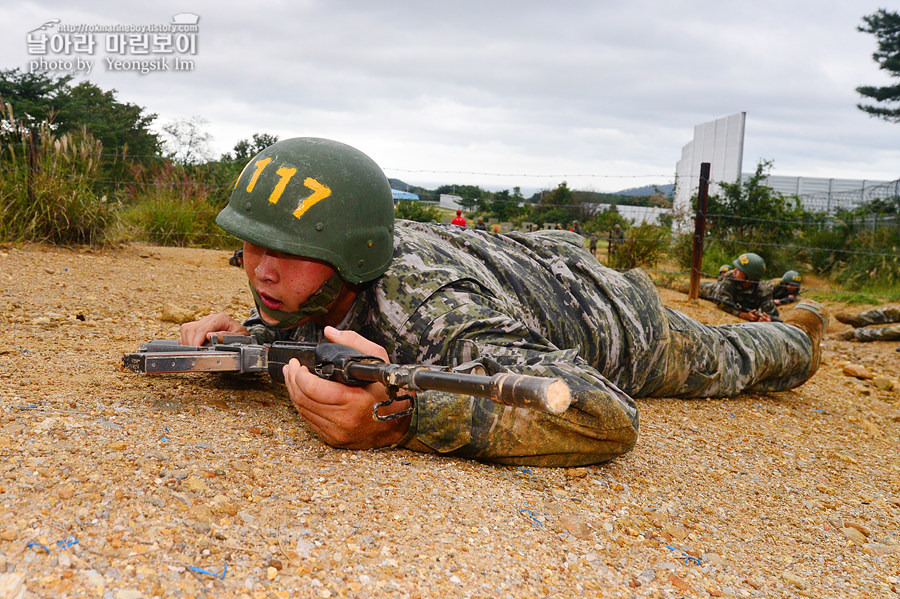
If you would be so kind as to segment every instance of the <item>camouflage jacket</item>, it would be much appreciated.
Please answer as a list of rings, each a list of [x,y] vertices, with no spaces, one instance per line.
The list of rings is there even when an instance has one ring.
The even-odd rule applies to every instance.
[[[543,231],[498,235],[446,225],[396,221],[394,261],[386,273],[363,288],[338,328],[354,330],[385,348],[392,362],[456,365],[475,360],[482,361],[490,372],[499,368],[519,373],[563,378],[573,391],[573,405],[561,416],[495,404],[489,400],[434,391],[418,392],[412,424],[402,444],[416,450],[446,453],[504,463],[542,465],[573,465],[604,462],[631,449],[637,439],[638,413],[630,394],[636,396],[657,385],[664,374],[653,370],[657,340],[667,335],[668,320],[652,282],[641,270],[622,274],[604,267],[583,248],[584,238],[568,231]],[[262,344],[279,339],[321,341],[322,329],[311,323],[286,332],[267,328],[254,311],[245,324]]]
[[[773,284],[772,291],[772,296],[773,300],[780,300],[783,305],[799,301],[799,297],[801,293],[801,289],[799,289],[793,293],[790,292],[787,285],[778,282]]]
[[[757,310],[775,317],[779,316],[778,310],[773,301],[771,283],[767,281],[761,281],[747,288],[741,287],[741,281],[734,279],[732,272],[713,283],[700,285],[701,297],[717,304],[720,309],[736,316],[741,312],[750,312]]]

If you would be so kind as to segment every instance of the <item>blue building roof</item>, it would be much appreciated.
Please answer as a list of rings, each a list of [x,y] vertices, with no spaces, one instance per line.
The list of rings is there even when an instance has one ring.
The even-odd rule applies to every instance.
[[[413,193],[392,189],[393,200],[418,200],[420,199],[418,195]]]

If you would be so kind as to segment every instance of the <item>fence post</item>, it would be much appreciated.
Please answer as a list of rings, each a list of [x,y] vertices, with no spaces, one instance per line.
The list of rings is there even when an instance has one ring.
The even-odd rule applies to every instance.
[[[695,219],[695,227],[690,281],[689,298],[693,300],[697,299],[699,295],[700,276],[702,271],[703,246],[705,231],[705,222],[708,198],[708,188],[710,172],[710,162],[701,163],[697,208]]]

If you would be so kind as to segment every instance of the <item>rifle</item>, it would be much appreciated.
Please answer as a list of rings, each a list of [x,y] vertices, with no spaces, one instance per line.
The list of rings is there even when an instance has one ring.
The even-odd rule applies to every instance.
[[[398,395],[400,389],[415,391],[434,390],[488,398],[500,404],[540,410],[555,414],[563,413],[571,403],[571,393],[567,384],[560,379],[501,372],[488,377],[482,364],[471,363],[454,370],[443,367],[389,364],[380,359],[338,344],[277,341],[269,345],[259,345],[252,336],[218,334],[205,346],[185,346],[171,340],[156,340],[142,343],[137,352],[123,355],[123,365],[133,371],[146,374],[212,372],[268,373],[273,381],[284,384],[283,367],[293,358],[322,378],[352,386],[363,386],[373,382],[382,383],[387,388],[389,400],[377,403],[373,408],[373,417],[380,421],[401,417],[414,411],[414,395]],[[410,399],[410,407],[400,412],[383,415],[378,410],[397,399]]]
[[[762,313],[759,309],[749,310],[737,303],[732,301],[718,298],[705,297],[703,298],[714,303],[727,306],[737,310],[740,312],[750,312],[755,314],[759,317]],[[769,315],[772,322],[784,322],[781,318],[777,316]]]

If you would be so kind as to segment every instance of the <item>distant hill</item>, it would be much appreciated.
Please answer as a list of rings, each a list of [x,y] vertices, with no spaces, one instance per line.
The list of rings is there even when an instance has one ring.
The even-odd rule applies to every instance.
[[[409,192],[412,191],[412,186],[398,179],[389,178],[388,180],[390,184],[392,189]]]
[[[626,197],[635,197],[648,198],[658,191],[670,200],[673,196],[674,190],[674,184],[665,185],[651,185],[626,189],[616,192],[594,192],[573,190],[573,194],[580,201],[608,203],[629,203],[617,198]],[[416,193],[424,200],[437,200],[437,192],[419,186],[411,185],[399,179],[388,178],[392,189]],[[534,190],[533,194],[528,201],[538,202],[546,190]]]
[[[617,195],[632,196],[650,196],[657,190],[667,197],[672,197],[674,190],[674,184],[669,184],[665,185],[650,185],[622,190],[614,193]]]

